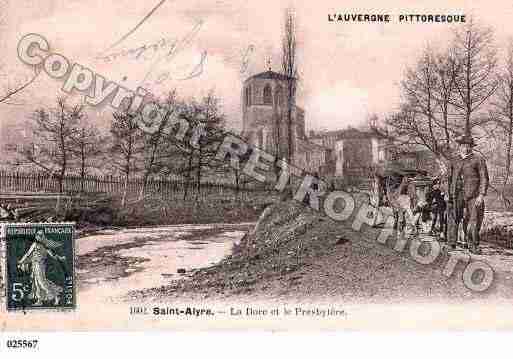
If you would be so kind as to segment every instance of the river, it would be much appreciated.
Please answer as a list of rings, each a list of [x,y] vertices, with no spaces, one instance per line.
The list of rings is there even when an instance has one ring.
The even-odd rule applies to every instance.
[[[185,225],[135,228],[119,230],[105,230],[77,239],[77,257],[76,276],[78,280],[78,302],[87,302],[89,297],[94,296],[95,302],[101,299],[108,301],[117,300],[118,297],[126,295],[129,291],[162,286],[168,284],[173,280],[189,275],[191,270],[205,267],[217,263],[231,253],[233,247],[253,225],[251,222],[241,224]]]

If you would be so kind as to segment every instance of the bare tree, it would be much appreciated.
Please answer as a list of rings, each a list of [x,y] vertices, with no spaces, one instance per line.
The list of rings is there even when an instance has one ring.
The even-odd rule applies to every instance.
[[[455,32],[453,41],[446,52],[438,52],[427,46],[415,66],[407,69],[401,87],[404,98],[400,111],[386,120],[387,127],[390,131],[386,134],[398,144],[404,146],[422,146],[428,149],[439,159],[446,158],[447,154],[445,150],[455,136],[462,133],[470,133],[473,128],[478,127],[482,129],[493,120],[484,110],[498,85],[494,71],[496,64],[496,51],[491,30],[480,27],[471,22],[465,29]]]
[[[461,70],[456,80],[456,88],[458,95],[452,103],[465,119],[464,131],[469,134],[473,127],[483,125],[490,121],[490,117],[479,114],[485,104],[491,97],[497,89],[499,83],[495,73],[496,66],[497,62],[496,49],[494,45],[493,32],[490,27],[478,26],[472,19],[464,28],[455,31],[453,50],[455,55],[461,66]]]
[[[451,121],[451,117],[455,116],[454,110],[451,104],[454,98],[457,93],[456,88],[456,80],[461,68],[461,64],[454,55],[451,49],[444,54],[439,54],[435,55],[437,78],[437,85],[435,89],[435,99],[441,118],[439,122],[435,121],[442,128],[445,141],[445,145],[441,148],[446,148],[449,146],[453,132],[452,129],[457,122]]]
[[[175,91],[171,91],[162,105],[158,103],[159,115],[158,123],[155,130],[150,133],[142,133],[143,145],[144,166],[143,173],[143,181],[140,194],[140,198],[143,198],[150,176],[162,170],[163,162],[168,156],[167,148],[169,144],[166,140],[166,133],[171,117],[179,110],[179,106]]]
[[[186,176],[186,187],[185,196],[194,171],[195,183],[197,190],[196,195],[199,196],[201,187],[202,177],[206,174],[223,165],[215,159],[217,153],[217,149],[223,139],[225,120],[225,115],[222,113],[219,98],[215,96],[214,92],[210,91],[200,102],[192,101],[185,106],[182,115],[194,129],[189,134],[189,139],[187,149],[186,148],[188,158],[185,170]]]
[[[291,7],[285,10],[285,18],[282,39],[282,69],[283,73],[286,77],[287,85],[287,118],[287,145],[286,156],[288,164],[292,164],[294,156],[293,131],[293,113],[295,105],[295,98],[298,72],[297,63],[297,52],[296,29],[296,16],[294,11]]]
[[[405,100],[400,114],[389,119],[388,123],[391,128],[400,132],[404,139],[409,140],[415,145],[421,145],[425,147],[438,157],[444,157],[445,153],[443,149],[447,147],[455,133],[460,133],[463,127],[461,115],[457,113],[452,103],[456,94],[456,79],[459,74],[461,66],[450,50],[442,54],[429,46],[424,49],[419,60],[415,66],[407,69],[405,77],[401,83],[402,92]]]
[[[451,95],[446,93],[448,85],[444,83],[447,69],[443,68],[445,64],[437,53],[431,47],[426,47],[415,65],[406,69],[404,78],[401,82],[401,89],[403,100],[400,110],[385,120],[386,130],[375,125],[374,130],[393,141],[398,145],[408,150],[413,146],[422,146],[438,156],[442,153],[441,148],[441,143],[447,136],[443,134],[453,131],[449,128],[448,113],[449,104],[447,98]],[[440,108],[445,109],[440,112]]]
[[[419,61],[415,67],[407,69],[405,78],[401,83],[401,87],[408,103],[409,111],[405,111],[403,115],[414,115],[411,119],[407,118],[406,124],[411,123],[412,132],[421,140],[423,145],[428,148],[434,153],[438,153],[438,144],[435,125],[434,121],[435,117],[436,101],[435,92],[438,85],[436,62],[432,51],[429,47],[424,50]],[[416,121],[419,117],[420,121]]]
[[[169,177],[182,177],[185,179],[184,194],[186,200],[193,175],[195,155],[195,149],[190,146],[190,140],[192,133],[191,129],[194,124],[195,113],[193,111],[191,106],[183,101],[175,101],[172,105],[173,109],[172,116],[178,120],[170,121],[166,124],[165,136],[162,138],[163,144],[159,156],[159,160],[155,165],[155,171],[158,171],[161,175]]]
[[[122,199],[122,207],[126,203],[128,188],[130,177],[140,168],[140,160],[142,149],[142,133],[138,125],[139,115],[126,109],[121,111],[113,113],[113,120],[111,124],[111,129],[112,143],[110,151],[113,166],[123,174],[124,178],[124,187]]]
[[[103,152],[102,149],[102,138],[97,127],[92,124],[81,123],[77,129],[71,139],[71,146],[70,150],[77,163],[77,165],[79,172],[81,187],[81,192],[84,192],[84,183],[87,172],[90,168],[98,168],[96,161]]]
[[[81,121],[85,116],[82,105],[75,105],[67,106],[66,99],[61,97],[57,99],[57,107],[51,110],[47,110],[42,108],[38,109],[32,114],[31,118],[33,122],[32,127],[35,144],[33,148],[24,150],[22,154],[25,159],[47,172],[56,175],[58,180],[59,191],[64,192],[63,183],[66,173],[70,167],[73,154],[72,150],[73,142],[73,138],[76,134]]]
[[[510,40],[507,47],[506,61],[503,69],[498,73],[499,83],[492,106],[493,106],[492,115],[494,119],[494,123],[499,131],[495,131],[495,135],[504,140],[506,152],[505,155],[505,173],[503,178],[502,195],[504,201],[506,201],[505,192],[511,173],[511,162],[513,135],[513,40]]]

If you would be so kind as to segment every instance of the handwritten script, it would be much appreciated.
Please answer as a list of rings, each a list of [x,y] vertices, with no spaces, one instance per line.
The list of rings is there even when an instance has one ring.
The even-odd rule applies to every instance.
[[[182,37],[178,38],[170,36],[161,38],[154,42],[131,48],[105,54],[99,55],[96,58],[105,62],[110,63],[125,59],[136,60],[142,62],[152,61],[142,81],[143,86],[161,84],[168,80],[186,80],[200,76],[203,72],[205,63],[207,56],[207,51],[202,51],[201,55],[199,60],[192,61],[179,69],[178,73],[172,73],[168,68],[179,54],[183,53],[186,49],[190,48],[201,29],[204,22],[199,19],[190,30]]]

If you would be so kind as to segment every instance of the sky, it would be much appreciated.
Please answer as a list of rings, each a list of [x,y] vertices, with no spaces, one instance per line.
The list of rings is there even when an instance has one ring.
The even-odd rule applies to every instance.
[[[243,80],[270,67],[275,71],[280,71],[281,35],[285,8],[294,7],[297,17],[298,56],[300,80],[297,103],[305,109],[306,130],[339,129],[349,125],[359,126],[373,113],[383,117],[397,109],[400,102],[399,84],[406,67],[413,64],[425,46],[442,47],[447,45],[452,30],[462,24],[402,24],[397,21],[398,14],[463,14],[495,29],[497,46],[501,46],[513,32],[513,5],[505,1],[494,1],[494,6],[490,6],[490,1],[344,1],[318,0],[314,1],[168,0],[30,0],[3,0],[0,30],[0,43],[2,51],[1,86],[13,85],[29,77],[32,70],[16,57],[17,42],[27,33],[38,33],[50,42],[50,50],[91,69],[106,78],[134,90],[141,84],[159,97],[173,89],[183,98],[199,97],[212,90],[220,97],[230,128],[241,129],[241,89]],[[42,73],[33,84],[7,104],[0,104],[0,120],[3,124],[22,123],[36,107],[53,105],[57,96],[62,96],[62,81],[53,79]],[[391,23],[360,23],[328,22],[328,15],[337,13],[391,14]],[[110,107],[88,108],[89,119],[106,128],[110,119]],[[171,61],[157,61],[172,41],[178,41],[180,46]],[[137,59],[133,52],[127,56],[127,50],[135,50],[144,45],[149,47]],[[77,93],[70,101],[82,101],[82,95]],[[140,26],[135,26],[160,4]],[[160,46],[155,52],[148,45]],[[199,75],[187,80],[191,72]]]

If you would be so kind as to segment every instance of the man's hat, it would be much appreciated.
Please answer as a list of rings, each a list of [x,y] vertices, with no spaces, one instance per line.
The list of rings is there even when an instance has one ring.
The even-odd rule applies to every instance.
[[[471,135],[469,134],[465,134],[456,138],[455,141],[460,144],[469,144],[472,146],[476,146],[475,142]]]

